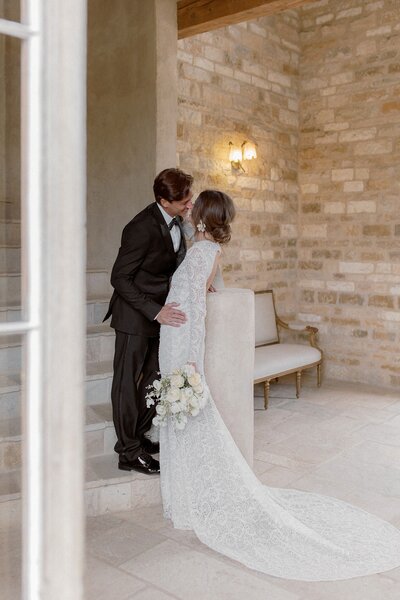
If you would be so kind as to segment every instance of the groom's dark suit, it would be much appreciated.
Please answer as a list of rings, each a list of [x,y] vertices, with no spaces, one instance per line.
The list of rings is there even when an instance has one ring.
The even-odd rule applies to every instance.
[[[159,325],[155,318],[165,303],[172,275],[186,254],[186,244],[180,222],[181,240],[179,249],[175,253],[170,231],[156,201],[137,214],[125,227],[122,234],[121,246],[112,270],[111,281],[114,290],[105,320],[112,314],[111,326],[116,330],[116,337],[114,361],[114,374],[111,394],[112,398],[114,424],[118,440],[114,450],[132,462],[139,455],[144,433],[150,428],[155,409],[147,409],[145,400],[146,388],[157,376],[158,367]]]

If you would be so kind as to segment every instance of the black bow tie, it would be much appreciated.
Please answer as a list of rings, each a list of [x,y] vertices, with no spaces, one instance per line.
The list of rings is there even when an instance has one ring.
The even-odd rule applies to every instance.
[[[174,217],[170,222],[168,226],[170,231],[175,225],[178,225],[178,221],[176,217]]]

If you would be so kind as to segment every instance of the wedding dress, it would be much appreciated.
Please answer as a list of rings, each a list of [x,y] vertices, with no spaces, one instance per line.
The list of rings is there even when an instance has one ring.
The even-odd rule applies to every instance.
[[[170,422],[160,429],[160,450],[161,490],[165,517],[171,519],[175,528],[193,530],[201,541],[216,551],[240,562],[248,567],[277,577],[308,581],[337,580],[381,572],[400,566],[400,531],[385,521],[347,503],[331,497],[289,489],[270,488],[260,482],[247,464],[226,427],[211,397],[209,402],[197,417],[190,417],[184,430],[176,430]],[[206,299],[206,283],[221,246],[205,239],[194,244],[173,276],[167,302],[178,302],[188,321],[180,328],[161,326],[159,358],[161,375],[167,374],[189,362],[195,363],[204,380],[204,354]]]

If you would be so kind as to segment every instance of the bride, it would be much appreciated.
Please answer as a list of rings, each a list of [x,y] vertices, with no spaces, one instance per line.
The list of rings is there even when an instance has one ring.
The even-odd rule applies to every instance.
[[[262,484],[256,477],[241,454],[210,397],[209,402],[197,417],[190,417],[184,430],[177,430],[169,420],[160,430],[160,454],[161,486],[164,514],[176,528],[193,530],[201,541],[216,551],[264,573],[283,578],[309,581],[338,580],[381,572],[400,566],[400,531],[388,523],[347,503],[331,497],[289,489],[270,488]],[[204,357],[206,293],[215,276],[222,245],[231,240],[230,224],[235,214],[233,202],[227,195],[219,191],[207,190],[199,195],[192,212],[192,221],[197,231],[196,240],[173,276],[167,302],[177,302],[186,314],[187,322],[179,328],[161,326],[159,358],[161,375],[166,375],[188,363],[192,363],[204,379]]]

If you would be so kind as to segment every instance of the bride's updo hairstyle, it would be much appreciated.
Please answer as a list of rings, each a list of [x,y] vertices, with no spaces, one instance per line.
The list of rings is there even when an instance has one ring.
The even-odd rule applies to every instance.
[[[231,229],[230,225],[234,218],[236,213],[232,199],[225,193],[215,190],[205,190],[200,193],[195,202],[191,214],[192,220],[196,230],[199,230],[198,225],[205,224],[205,232],[212,236],[215,241],[221,244],[225,244],[229,242],[231,238]]]

